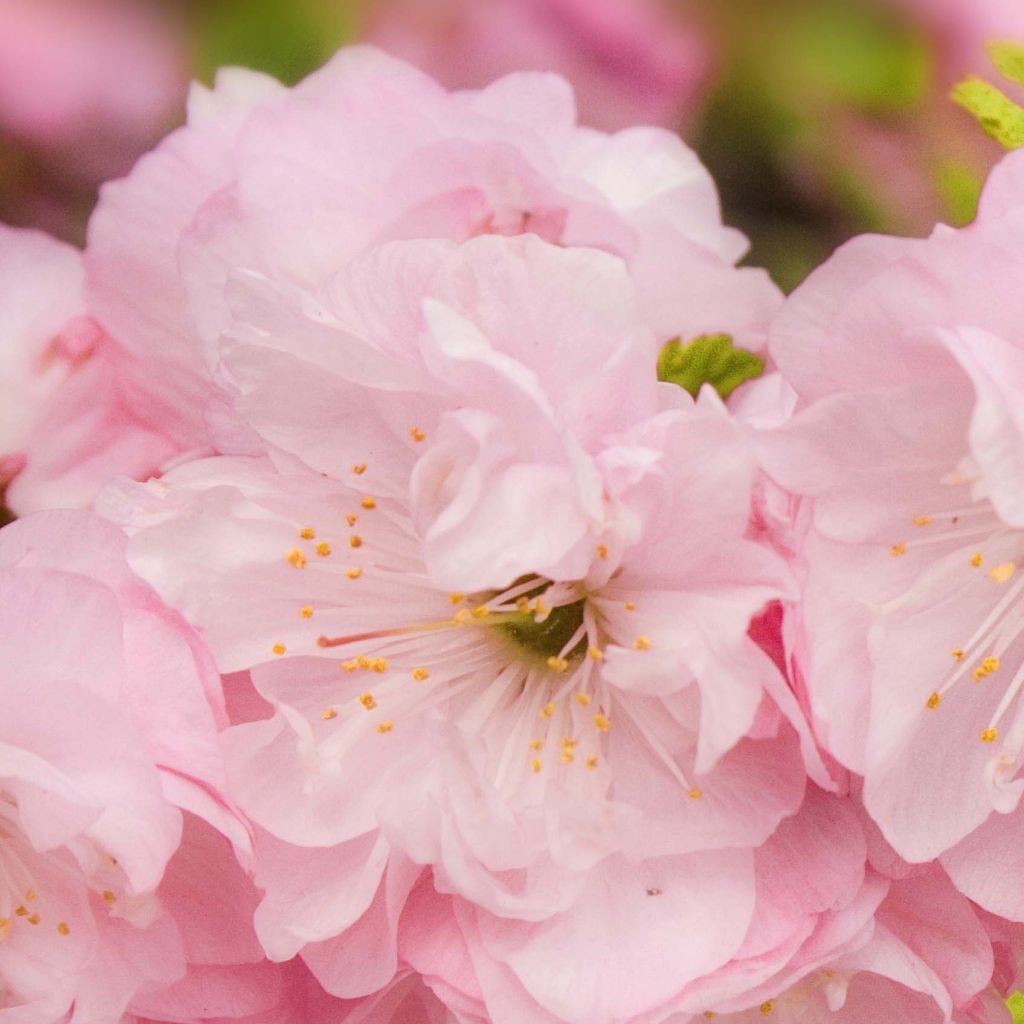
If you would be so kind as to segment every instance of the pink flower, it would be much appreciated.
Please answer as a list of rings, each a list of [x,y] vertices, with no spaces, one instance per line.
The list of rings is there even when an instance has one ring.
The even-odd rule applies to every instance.
[[[480,88],[501,74],[519,70],[557,71],[572,83],[578,95],[583,122],[611,131],[641,123],[678,129],[685,114],[692,112],[709,72],[708,44],[693,26],[672,15],[661,2],[625,2],[621,0],[530,0],[524,2],[448,0],[440,4],[414,0],[394,0],[373,6],[367,37],[388,51],[433,74],[449,88]]]
[[[168,373],[151,381],[84,311],[80,253],[37,232],[0,227],[0,291],[10,299],[0,306],[0,398],[0,487],[7,486],[6,502],[20,514],[43,508],[89,504],[101,483],[114,474],[128,472],[141,475],[150,473],[191,439],[169,397],[164,399],[161,389],[179,399],[188,393]]]
[[[243,855],[250,849],[248,832],[222,798],[226,783],[215,731],[223,719],[218,678],[195,634],[128,570],[123,557],[125,538],[115,527],[85,513],[44,513],[9,526],[0,533],[0,568],[4,597],[0,613],[0,638],[5,660],[0,733],[0,1008],[27,1022],[62,1020],[73,1003],[76,1020],[114,1021],[140,985],[172,982],[185,968],[181,935],[163,909],[157,887],[181,837],[181,808],[191,809],[229,836]]]
[[[788,590],[785,562],[748,535],[755,468],[740,429],[710,390],[698,401],[654,379],[656,344],[625,263],[596,249],[562,249],[537,238],[482,237],[466,242],[388,242],[311,291],[249,271],[234,272],[209,304],[225,317],[212,353],[229,396],[219,422],[242,454],[184,464],[148,485],[123,484],[103,498],[103,507],[131,527],[133,565],[202,631],[224,672],[251,671],[256,707],[225,734],[234,795],[256,826],[257,933],[272,960],[301,956],[330,993],[348,999],[389,984],[400,962],[403,909],[415,891],[457,897],[462,941],[496,961],[487,978],[444,984],[468,1004],[533,1006],[538,1019],[613,1021],[652,1009],[724,964],[740,949],[755,909],[755,848],[800,804],[805,783],[794,702],[776,665],[747,634],[753,617]]]
[[[942,860],[962,890],[988,908],[1016,918],[1024,909],[1000,880],[1021,789],[1020,778],[1024,625],[1019,613],[1024,545],[1024,441],[1019,395],[1024,382],[1024,355],[1016,286],[1024,264],[1016,222],[1024,208],[1019,157],[1011,155],[997,170],[986,193],[979,223],[958,233],[942,227],[927,241],[862,237],[843,249],[796,293],[774,327],[773,354],[800,397],[796,419],[765,440],[765,458],[779,480],[807,498],[802,511],[806,581],[792,648],[807,685],[818,735],[842,763],[865,776],[865,804],[889,841],[909,861],[925,861],[950,851]]]

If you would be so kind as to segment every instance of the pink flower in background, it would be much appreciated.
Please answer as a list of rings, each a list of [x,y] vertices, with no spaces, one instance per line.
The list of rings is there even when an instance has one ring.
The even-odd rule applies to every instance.
[[[157,888],[181,837],[181,808],[190,809],[224,831],[244,855],[250,848],[248,833],[222,798],[226,782],[215,730],[223,723],[219,680],[194,632],[131,573],[123,559],[124,536],[109,524],[83,513],[43,513],[7,527],[0,534],[0,565],[4,598],[0,611],[0,640],[4,653],[0,780],[0,1008],[27,1022],[59,1020],[74,1005],[76,1020],[114,1021],[140,985],[171,982],[186,969],[181,934],[164,911]]]
[[[892,845],[911,862],[939,857],[961,890],[987,909],[1019,921],[1024,915],[1011,866],[1018,862],[1024,632],[1020,599],[1024,561],[1024,470],[1019,392],[1024,383],[1024,339],[1017,299],[1024,260],[1018,223],[1024,208],[1019,155],[1012,155],[993,174],[976,225],[957,233],[943,227],[924,241],[864,237],[845,247],[795,294],[775,326],[772,352],[800,398],[795,419],[765,440],[765,459],[779,480],[807,498],[802,513],[806,581],[792,648],[807,687],[818,736],[844,765],[865,776],[865,804]]]
[[[577,93],[582,122],[599,129],[614,130],[637,124],[652,124],[676,130],[693,111],[710,73],[709,41],[676,10],[657,0],[441,0],[385,0],[371,5],[366,37],[387,51],[427,71],[450,88],[480,88],[502,74],[518,70],[554,71],[568,78]]]
[[[330,993],[349,999],[390,982],[399,962],[403,909],[414,889],[454,896],[478,980],[444,979],[472,1004],[517,1006],[532,1019],[617,1020],[657,1007],[730,959],[742,945],[755,905],[755,848],[801,803],[805,776],[792,699],[774,663],[747,635],[752,618],[788,587],[785,563],[747,535],[754,469],[739,428],[711,392],[698,401],[654,379],[655,343],[624,262],[593,249],[562,249],[539,239],[484,237],[467,242],[394,242],[378,247],[312,291],[240,267],[209,306],[223,318],[214,353],[229,401],[219,421],[227,439],[252,455],[192,462],[147,485],[121,485],[104,499],[104,508],[131,526],[133,564],[203,631],[225,673],[249,669],[263,709],[226,732],[234,794],[257,827],[256,882],[265,892],[255,927],[272,960],[301,955]]]
[[[6,487],[6,502],[20,514],[48,507],[87,505],[103,481],[116,473],[149,474],[190,439],[170,401],[161,403],[159,389],[165,386],[179,401],[186,392],[168,385],[176,379],[165,371],[152,381],[83,311],[81,255],[73,248],[36,232],[0,227],[0,292],[14,299],[0,306],[0,487]]]
[[[98,182],[126,173],[136,159],[180,119],[187,88],[187,57],[175,26],[152,5],[123,0],[0,0],[0,144],[5,156],[0,174],[0,210],[5,221],[42,227],[64,237],[78,237]]]

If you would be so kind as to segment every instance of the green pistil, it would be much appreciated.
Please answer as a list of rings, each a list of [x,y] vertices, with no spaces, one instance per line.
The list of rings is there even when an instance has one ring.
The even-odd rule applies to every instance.
[[[552,609],[544,620],[537,623],[532,612],[525,613],[514,621],[497,626],[519,650],[545,662],[550,658],[557,657],[583,624],[584,618],[584,600]],[[570,661],[585,653],[587,648],[585,637],[565,657]]]

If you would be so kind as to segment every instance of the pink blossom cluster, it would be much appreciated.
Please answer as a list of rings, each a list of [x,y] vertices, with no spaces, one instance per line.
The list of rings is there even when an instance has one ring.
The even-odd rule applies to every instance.
[[[291,91],[258,74],[227,69],[212,90],[194,87],[187,124],[104,192],[83,253],[30,231],[0,231],[0,468],[16,521],[0,531],[0,691],[0,1022],[15,1024],[749,1024],[997,1024],[1024,967],[1024,825],[1020,824],[1024,707],[1024,162],[1012,155],[995,171],[975,225],[922,240],[858,238],[784,302],[763,271],[737,268],[746,240],[722,224],[713,181],[677,136],[653,127],[607,134],[578,126],[571,90],[557,75],[517,72],[478,91],[449,93],[425,75],[370,48],[350,48]],[[709,382],[695,395],[656,373],[664,346],[710,335],[761,356],[769,372],[722,399]]]

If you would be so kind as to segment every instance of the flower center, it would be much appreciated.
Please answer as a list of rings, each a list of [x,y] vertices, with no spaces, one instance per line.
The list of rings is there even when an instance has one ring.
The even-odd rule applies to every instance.
[[[540,622],[532,615],[523,615],[514,621],[502,624],[498,628],[512,643],[519,652],[543,661],[561,656],[571,661],[583,655],[587,651],[586,631],[569,651],[562,655],[563,650],[581,632],[584,622],[585,599],[576,602],[555,607]]]

